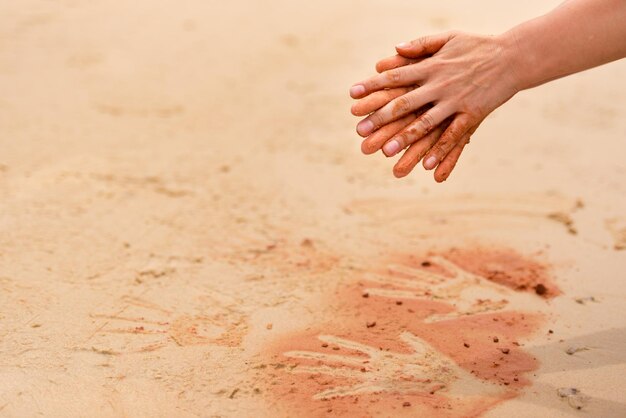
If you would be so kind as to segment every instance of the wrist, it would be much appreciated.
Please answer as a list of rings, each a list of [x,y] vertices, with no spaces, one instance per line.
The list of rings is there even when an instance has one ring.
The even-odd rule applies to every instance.
[[[534,65],[534,57],[524,50],[524,46],[521,39],[519,31],[515,28],[496,37],[502,48],[502,57],[505,62],[510,75],[514,90],[517,92],[530,88],[533,83],[531,77],[532,72],[530,68]]]
[[[504,48],[511,64],[511,70],[515,78],[518,91],[529,89],[564,75],[562,73],[563,63],[559,61],[558,51],[547,52],[546,48],[550,47],[550,39],[545,36],[555,30],[549,19],[549,15],[544,15],[521,24],[498,36]]]

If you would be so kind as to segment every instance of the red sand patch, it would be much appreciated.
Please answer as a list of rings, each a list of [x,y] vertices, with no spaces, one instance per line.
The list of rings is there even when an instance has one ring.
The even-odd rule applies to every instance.
[[[466,417],[478,416],[502,401],[515,397],[520,389],[530,383],[525,374],[538,368],[537,360],[523,350],[518,340],[532,334],[542,323],[542,315],[510,311],[470,315],[437,322],[428,322],[427,318],[455,311],[454,301],[441,301],[395,298],[367,294],[365,288],[370,285],[365,279],[349,284],[329,297],[328,306],[319,308],[329,311],[329,320],[313,329],[286,335],[269,346],[264,354],[263,375],[266,395],[273,408],[281,415],[328,416],[395,416]],[[424,379],[415,378],[421,373],[403,373],[401,366],[386,389],[318,398],[314,397],[336,387],[353,387],[362,383],[366,375],[378,371],[366,354],[327,342],[319,335],[331,335],[376,349],[389,357],[416,356],[416,352],[399,336],[407,332],[420,339],[474,377],[469,378],[490,389],[488,393],[467,395],[439,390],[436,376],[431,384],[428,369],[423,373]],[[532,278],[548,284],[545,267],[529,260],[526,265],[523,258],[507,252],[488,254],[455,250],[446,256],[476,274],[493,272],[496,264],[501,277],[508,277],[506,285],[519,290],[516,280],[527,280],[521,272],[534,272]],[[419,257],[406,257],[404,265],[442,273],[439,267]],[[296,351],[328,354],[326,358],[298,358],[288,354]],[[335,358],[337,354],[358,360],[353,364],[345,364]],[[308,367],[316,367],[315,372],[296,373]],[[351,374],[333,374],[333,370],[349,370]],[[484,268],[478,260],[495,263]],[[551,292],[558,292],[556,286],[550,285]],[[428,367],[429,361],[426,356],[423,366]]]
[[[521,255],[510,249],[487,249],[483,248],[471,249],[461,249],[453,248],[442,255],[468,271],[515,290],[532,292],[545,298],[552,298],[561,294],[560,290],[552,281],[548,273],[548,267]]]

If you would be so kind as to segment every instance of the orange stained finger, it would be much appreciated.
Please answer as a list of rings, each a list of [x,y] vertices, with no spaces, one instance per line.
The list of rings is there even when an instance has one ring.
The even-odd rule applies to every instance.
[[[457,114],[454,118],[450,125],[443,134],[439,140],[424,159],[424,168],[428,170],[434,169],[465,135],[465,134],[469,132],[473,124],[469,115],[465,114]]]
[[[423,113],[409,126],[389,141],[383,148],[384,153],[388,156],[392,156],[409,145],[419,140],[430,132],[450,116],[451,112],[449,108],[442,104],[440,104]]]
[[[385,58],[379,61],[376,65],[376,71],[379,73],[400,67],[420,62],[423,59],[419,58],[419,59],[406,58],[399,55],[394,56]]]
[[[376,152],[394,135],[399,131],[403,129],[408,125],[416,118],[415,114],[410,114],[403,118],[395,121],[384,126],[365,139],[361,145],[361,149],[364,154],[371,154]]]
[[[434,173],[434,177],[436,182],[440,183],[446,180],[454,169],[459,158],[463,151],[465,146],[469,143],[470,135],[468,132],[462,139],[448,154],[441,162],[436,169]]]
[[[439,51],[439,50],[456,35],[452,32],[447,32],[445,33],[422,37],[409,42],[402,43],[396,46],[396,50],[398,54],[406,58],[418,58],[427,55],[432,55]]]
[[[394,166],[393,171],[394,176],[398,178],[404,177],[410,173],[423,157],[439,139],[445,129],[446,125],[445,122],[420,140],[412,144],[404,153]]]
[[[362,136],[367,136],[377,129],[410,113],[416,112],[432,101],[435,97],[432,89],[424,88],[418,88],[394,99],[358,123],[357,128],[357,132]],[[387,152],[388,157],[396,153],[391,154]],[[445,118],[444,116],[439,123]],[[420,118],[424,117],[423,114]]]
[[[414,87],[402,87],[394,89],[382,90],[374,93],[358,101],[352,105],[351,113],[356,116],[365,116],[377,110],[388,103],[392,100],[405,94],[414,89]]]

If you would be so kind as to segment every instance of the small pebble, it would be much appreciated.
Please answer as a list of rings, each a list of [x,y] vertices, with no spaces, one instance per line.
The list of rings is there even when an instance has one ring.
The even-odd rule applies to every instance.
[[[572,347],[574,346],[567,348],[566,352],[568,355],[572,355],[578,352],[583,351],[589,350],[589,348],[585,346],[577,347]]]
[[[546,286],[540,283],[535,286],[534,287],[535,293],[538,295],[543,295],[547,293],[547,289]]]
[[[587,297],[583,297],[577,298],[575,299],[576,303],[583,305],[585,305],[589,302],[598,302],[598,301],[595,297],[591,296]]]

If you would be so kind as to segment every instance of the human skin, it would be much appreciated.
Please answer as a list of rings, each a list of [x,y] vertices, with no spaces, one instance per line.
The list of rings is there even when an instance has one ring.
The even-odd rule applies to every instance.
[[[421,38],[396,46],[397,55],[381,60],[376,67],[379,74],[352,86],[350,96],[358,101],[352,106],[352,113],[357,116],[369,115],[357,124],[357,133],[365,138],[363,148],[364,153],[373,153],[382,148],[384,154],[390,157],[407,148],[404,154],[393,169],[397,177],[406,176],[421,159],[426,170],[435,169],[434,177],[438,183],[448,178],[470,137],[488,115],[519,92],[571,74],[626,57],[626,0],[568,0],[549,13],[521,24],[498,36],[473,35],[455,31]]]

